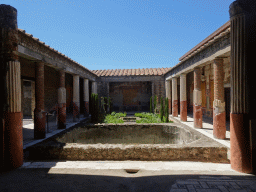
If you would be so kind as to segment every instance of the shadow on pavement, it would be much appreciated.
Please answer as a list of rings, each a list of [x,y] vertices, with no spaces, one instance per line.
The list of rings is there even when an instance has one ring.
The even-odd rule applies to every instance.
[[[206,174],[194,174],[190,171],[189,173],[175,174],[170,173],[166,175],[161,174],[161,172],[145,172],[140,173],[140,171],[136,174],[129,174],[122,170],[100,170],[78,169],[41,169],[39,168],[35,169],[32,168],[28,169],[18,169],[8,172],[0,173],[0,191],[16,192],[17,191],[23,192],[24,191],[75,191],[98,192],[169,192],[198,191],[210,192],[215,191],[256,191],[256,180],[255,176],[242,175],[236,176],[232,175],[224,175],[220,174],[212,175],[212,173]],[[150,176],[142,176],[146,174]]]

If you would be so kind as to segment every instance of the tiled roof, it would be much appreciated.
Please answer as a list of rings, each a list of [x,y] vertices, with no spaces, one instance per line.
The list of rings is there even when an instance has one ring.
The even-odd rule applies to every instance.
[[[165,74],[170,68],[145,68],[141,69],[116,69],[96,70],[92,70],[92,72],[99,76],[130,76],[134,75],[137,76],[142,75],[140,76],[147,75],[157,75],[159,76]]]
[[[53,48],[52,48],[48,45],[45,44],[45,42],[40,41],[39,38],[36,38],[32,36],[34,35],[27,33],[26,32],[26,31],[22,29],[18,29],[18,31],[33,39],[35,41],[36,41],[42,45],[48,48],[58,54],[62,56],[66,59],[70,61],[83,68],[89,72],[94,74],[95,76],[96,74],[92,72],[92,71],[78,63],[78,62],[75,61],[63,54],[59,52]]]
[[[188,59],[188,58],[197,53],[208,46],[213,43],[218,39],[229,33],[230,33],[231,28],[230,27],[230,20],[227,22],[218,29],[215,31],[201,42],[189,51],[178,60],[182,61]]]
[[[180,62],[176,65],[171,68],[167,71],[166,70],[165,74],[169,72],[173,69],[180,65],[187,60],[196,54],[200,52],[204,49],[212,44],[222,37],[230,33],[231,28],[230,25],[230,21],[228,21],[222,26],[205,39],[193,48],[179,59]]]

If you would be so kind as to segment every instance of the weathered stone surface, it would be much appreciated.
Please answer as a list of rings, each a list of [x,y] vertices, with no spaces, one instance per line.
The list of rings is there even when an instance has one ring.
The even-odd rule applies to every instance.
[[[43,160],[92,160],[143,160],[148,161],[152,160],[169,161],[194,161],[228,163],[227,154],[228,149],[220,144],[200,134],[200,139],[190,143],[181,145],[167,144],[93,144],[82,144],[65,142],[64,138],[56,140],[52,140],[47,142],[42,143],[28,149],[30,152],[29,160],[34,160],[38,159]],[[90,128],[108,129],[115,128],[121,130],[132,125],[116,124],[118,125],[99,124],[98,125],[90,126]],[[153,128],[162,124],[141,124],[137,125],[142,129],[149,127]],[[71,135],[67,132],[66,136]],[[193,130],[197,135],[199,133]],[[165,126],[170,124],[164,123]],[[81,128],[84,129],[89,128],[89,126],[86,128]],[[65,138],[67,139],[73,139],[72,138]]]

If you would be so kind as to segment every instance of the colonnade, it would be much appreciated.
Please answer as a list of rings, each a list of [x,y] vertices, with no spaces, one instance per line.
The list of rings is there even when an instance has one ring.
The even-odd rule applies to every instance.
[[[212,61],[214,65],[214,90],[213,113],[213,134],[215,138],[221,139],[225,139],[226,135],[226,122],[224,94],[224,75],[223,62],[223,58],[216,58]],[[178,93],[177,89],[178,83],[178,78],[180,81],[180,121],[187,121],[187,88],[186,86],[187,82],[186,73],[183,73],[178,76],[174,76],[170,79],[166,80],[166,96],[169,102],[169,107],[173,110],[168,112],[174,117],[178,117]],[[193,72],[194,78],[193,103],[193,108],[194,128],[203,128],[203,124],[202,101],[202,95],[201,84],[201,80],[202,70],[199,66],[194,68]]]
[[[34,112],[35,119],[34,124],[34,138],[37,139],[45,138],[46,113],[44,110],[44,62],[36,62],[36,71],[35,86],[35,90],[36,96],[35,94],[36,106]],[[84,107],[84,115],[87,116],[89,115],[89,79],[83,79],[84,83],[83,90],[83,96],[84,94],[83,100],[84,106],[80,106],[80,76],[74,73],[73,78],[73,121],[76,122],[79,120],[80,111],[80,107]],[[57,107],[58,115],[58,129],[66,129],[66,99],[65,76],[65,71],[60,68],[59,72],[59,77],[58,100],[58,109]],[[97,82],[93,82],[92,92],[95,93],[97,92]]]

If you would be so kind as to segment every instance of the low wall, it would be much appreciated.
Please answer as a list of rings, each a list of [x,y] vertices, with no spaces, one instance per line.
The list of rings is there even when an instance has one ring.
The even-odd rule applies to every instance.
[[[47,146],[35,147],[30,150],[29,160],[133,160],[150,161],[154,160],[161,161],[197,161],[204,162],[225,163],[229,163],[229,160],[227,158],[227,148],[223,147],[193,147],[175,148],[171,148],[171,146],[165,145],[119,145],[117,144],[113,145],[101,144],[87,145],[71,144],[67,144],[63,147],[59,146]]]
[[[228,148],[190,128],[186,127],[187,130],[196,135],[199,136],[199,139],[182,145],[168,144],[92,144],[65,143],[65,139],[61,139],[66,135],[70,135],[71,131],[66,133],[57,137],[28,148],[26,152],[27,160],[130,160],[153,161],[199,161],[203,162],[226,163],[230,162],[227,156]],[[128,126],[137,126],[141,128],[148,127],[152,128],[155,126],[164,125],[162,126],[170,125],[174,126],[176,124],[152,124],[126,125],[128,124],[104,125],[100,124],[87,127],[79,128],[79,129],[104,128],[108,129],[113,128],[118,128],[122,129]],[[72,130],[72,131],[76,132],[76,129]]]

